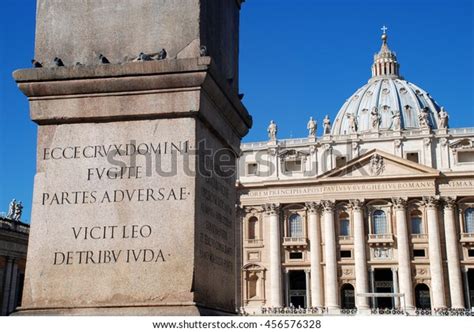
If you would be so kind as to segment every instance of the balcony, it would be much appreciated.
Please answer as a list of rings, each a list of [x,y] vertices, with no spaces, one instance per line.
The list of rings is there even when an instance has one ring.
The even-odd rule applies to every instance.
[[[412,234],[411,237],[412,243],[427,243],[428,241],[428,235],[426,234]]]
[[[284,237],[283,240],[283,246],[289,248],[306,248],[308,244],[307,238],[303,237]]]
[[[249,248],[263,247],[263,240],[261,239],[248,239],[244,241],[244,247]]]
[[[389,245],[393,244],[394,240],[393,238],[393,234],[369,234],[368,237],[368,241],[369,245],[379,246],[384,245]]]
[[[461,233],[460,240],[461,243],[470,245],[474,244],[474,233]]]

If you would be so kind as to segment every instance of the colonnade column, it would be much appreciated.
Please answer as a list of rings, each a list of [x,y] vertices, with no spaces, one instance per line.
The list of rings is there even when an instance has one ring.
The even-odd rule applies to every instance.
[[[322,257],[320,217],[320,204],[313,202],[308,202],[306,205],[308,213],[308,221],[310,248],[310,253],[311,275],[310,279],[311,289],[311,306],[314,307],[320,308],[324,306],[323,301],[323,293],[322,282],[323,278],[321,265]]]
[[[276,204],[265,204],[264,208],[268,216],[269,232],[269,250],[270,266],[269,270],[270,278],[269,276],[270,286],[270,306],[275,307],[283,307],[282,281],[281,258],[281,244],[279,214],[279,206]]]
[[[471,303],[470,296],[469,288],[470,288],[468,276],[468,267],[465,266],[462,272],[463,276],[464,283],[465,287],[465,292],[464,294],[467,307],[468,308],[470,308],[474,306],[474,303]]]
[[[458,244],[455,220],[455,207],[456,203],[454,199],[450,198],[444,198],[444,219],[445,233],[447,257],[450,293],[451,299],[451,308],[464,308],[463,290],[463,286],[461,274],[461,269],[459,257]]]
[[[397,269],[398,268],[392,268],[393,289],[393,293],[399,293],[398,271]],[[396,308],[400,308],[400,298],[398,297],[394,297],[394,307]]]
[[[360,200],[352,200],[351,205],[353,213],[354,223],[354,249],[355,271],[355,279],[356,285],[355,289],[356,301],[356,306],[358,310],[369,309],[368,299],[367,297],[357,296],[357,294],[364,293],[368,293],[367,267],[366,248],[366,241],[364,227],[364,221],[362,208],[363,204]]]
[[[413,287],[411,271],[411,258],[409,246],[408,235],[406,212],[406,200],[401,198],[395,198],[392,200],[395,211],[397,230],[398,263],[399,287],[400,293],[404,294],[406,310],[413,310],[415,306],[414,307]]]
[[[329,310],[334,309],[339,309],[340,307],[338,303],[338,290],[337,267],[336,245],[335,236],[334,213],[334,202],[326,200],[321,202],[323,209],[324,229],[325,249],[325,276],[324,280],[325,298],[325,305]]]
[[[305,273],[306,291],[306,308],[309,308],[311,305],[310,285],[310,269],[304,269]]]
[[[445,292],[443,267],[441,251],[441,245],[439,228],[438,211],[437,207],[438,205],[438,200],[434,197],[424,197],[423,201],[426,208],[427,215],[428,233],[429,254],[431,282],[432,298],[432,306],[434,309],[439,308],[446,308]]]
[[[371,266],[369,271],[370,277],[370,291],[371,293],[375,293],[375,273],[374,268],[375,267]],[[371,304],[372,308],[376,308],[377,304],[377,298],[373,296],[370,298],[372,299]]]

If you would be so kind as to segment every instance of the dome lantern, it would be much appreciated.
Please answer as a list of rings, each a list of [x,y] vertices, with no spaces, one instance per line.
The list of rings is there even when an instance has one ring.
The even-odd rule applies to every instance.
[[[384,26],[380,29],[384,32],[381,37],[382,41],[382,45],[380,51],[374,55],[374,62],[372,66],[372,77],[379,77],[383,76],[388,77],[399,77],[399,63],[397,62],[396,53],[391,51],[388,46],[387,41],[388,37],[386,31],[388,28]]]

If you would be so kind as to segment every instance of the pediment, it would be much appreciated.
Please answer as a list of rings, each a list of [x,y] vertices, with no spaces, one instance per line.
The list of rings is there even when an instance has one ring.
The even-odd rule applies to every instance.
[[[453,150],[472,149],[474,148],[474,139],[468,138],[464,138],[455,141],[450,144],[451,149]]]
[[[307,157],[309,154],[309,153],[304,151],[292,149],[286,149],[288,150],[283,150],[279,155],[280,158],[287,160],[295,160]]]
[[[337,168],[323,174],[321,178],[359,178],[366,177],[370,178],[407,176],[439,175],[439,171],[435,169],[407,160],[377,149],[373,149],[365,154],[354,159],[342,167]]]

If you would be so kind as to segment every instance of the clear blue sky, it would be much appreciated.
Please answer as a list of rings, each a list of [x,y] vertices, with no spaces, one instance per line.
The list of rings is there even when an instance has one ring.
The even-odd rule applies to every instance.
[[[345,100],[358,88],[368,81],[373,54],[380,49],[381,25],[388,25],[389,47],[397,53],[403,76],[427,91],[449,112],[451,127],[474,127],[473,86],[473,2],[469,0],[406,0],[402,1],[364,0],[247,0],[241,10],[240,61],[240,89],[245,95],[244,102],[254,119],[254,126],[244,141],[266,140],[266,127],[271,118],[279,124],[279,138],[306,136],[306,124],[310,115],[320,121],[326,113],[333,118]],[[34,51],[35,0],[0,0],[0,211],[7,211],[10,199],[16,198],[25,202],[24,219],[30,218],[36,147],[36,125],[29,120],[27,98],[21,94],[11,76],[12,70],[29,67]]]

